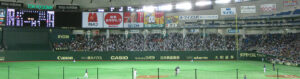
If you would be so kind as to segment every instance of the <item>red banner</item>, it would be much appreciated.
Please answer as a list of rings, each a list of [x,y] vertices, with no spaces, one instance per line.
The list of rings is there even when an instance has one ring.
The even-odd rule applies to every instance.
[[[105,14],[104,21],[105,21],[104,26],[106,28],[122,28],[123,26],[123,13],[112,12],[110,13],[105,13],[104,16]]]

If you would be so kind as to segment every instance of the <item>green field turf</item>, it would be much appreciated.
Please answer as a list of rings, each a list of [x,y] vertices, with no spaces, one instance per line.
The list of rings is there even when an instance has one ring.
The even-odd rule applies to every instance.
[[[8,66],[10,66],[10,79],[38,79],[38,66],[40,66],[40,79],[63,79],[63,66],[64,68],[64,79],[76,79],[77,77],[82,78],[84,75],[86,67],[89,73],[89,79],[97,79],[97,66],[99,70],[98,75],[99,79],[132,79],[132,68],[136,68],[138,76],[147,75],[158,75],[158,66],[160,69],[160,75],[167,76],[169,77],[165,78],[159,78],[162,79],[195,79],[195,69],[197,69],[197,79],[237,79],[237,74],[236,69],[238,69],[239,79],[243,79],[244,75],[247,75],[247,79],[278,79],[273,77],[267,77],[264,75],[276,75],[276,71],[272,71],[272,65],[268,63],[265,63],[257,61],[196,61],[192,62],[188,61],[78,61],[74,63],[70,61],[36,61],[32,62],[0,62],[0,79],[8,79]],[[296,75],[300,76],[300,68],[296,67],[281,65],[276,65],[277,68],[279,68],[279,75]],[[180,66],[180,73],[176,78],[174,70],[176,66]],[[263,65],[266,64],[268,70],[266,74],[263,71]],[[286,79],[298,79],[296,78],[283,78]],[[140,79],[145,79],[143,78],[137,78]]]

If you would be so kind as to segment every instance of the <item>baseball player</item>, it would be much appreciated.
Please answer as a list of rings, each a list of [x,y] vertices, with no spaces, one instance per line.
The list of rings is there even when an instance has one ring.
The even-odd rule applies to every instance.
[[[266,71],[266,65],[264,63],[264,74]]]
[[[180,67],[178,65],[175,69],[175,76],[177,76],[178,75],[180,71]]]
[[[272,64],[273,68],[273,71],[275,71],[275,63]]]
[[[137,75],[137,72],[134,68],[133,75],[134,79],[136,79]]]
[[[88,79],[88,71],[87,68],[84,76],[84,79]]]

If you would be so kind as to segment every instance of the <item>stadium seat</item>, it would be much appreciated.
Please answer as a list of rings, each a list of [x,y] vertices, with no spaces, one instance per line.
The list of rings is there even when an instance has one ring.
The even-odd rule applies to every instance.
[[[300,9],[296,9],[293,13],[294,15],[299,14],[300,14]]]
[[[258,22],[253,22],[253,24],[258,24]]]
[[[252,24],[252,22],[248,22],[245,24],[250,25]]]
[[[286,11],[288,12],[281,12],[276,14],[276,16],[277,16],[290,15],[291,13],[291,11]]]

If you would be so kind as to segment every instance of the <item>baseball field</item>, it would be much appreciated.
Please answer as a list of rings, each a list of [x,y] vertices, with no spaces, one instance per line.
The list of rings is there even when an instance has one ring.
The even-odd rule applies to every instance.
[[[71,61],[26,61],[22,62],[0,62],[0,79],[82,79],[87,69],[88,71],[88,79],[132,79],[132,69],[137,70],[137,79],[157,79],[160,77],[159,79],[238,79],[244,79],[245,75],[249,79],[277,79],[277,77],[281,79],[300,79],[300,68],[291,66],[281,65],[275,65],[276,69],[277,70],[273,71],[272,64],[259,61],[193,61],[195,62],[187,61],[76,61],[75,63]],[[176,65],[180,67],[180,72],[178,76],[175,76],[175,69]],[[266,64],[267,71],[264,74],[263,69],[263,65]]]

